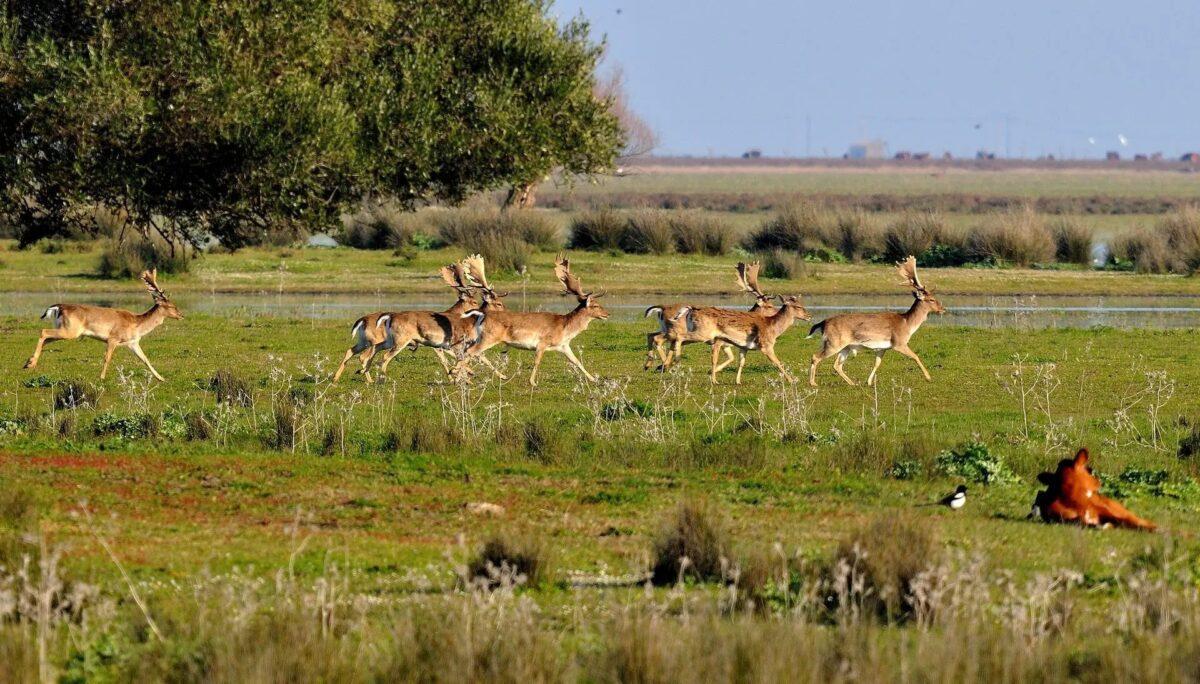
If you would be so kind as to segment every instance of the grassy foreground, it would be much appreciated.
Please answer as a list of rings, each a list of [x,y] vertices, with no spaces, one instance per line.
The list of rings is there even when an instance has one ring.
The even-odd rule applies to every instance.
[[[429,351],[398,356],[385,383],[327,382],[349,338],[341,322],[191,317],[167,324],[143,344],[167,383],[152,383],[132,356],[120,350],[107,383],[97,381],[102,345],[83,340],[49,346],[38,370],[18,371],[37,335],[34,321],[0,319],[0,355],[8,367],[0,392],[0,468],[6,573],[30,556],[35,565],[0,582],[0,596],[17,596],[0,631],[0,675],[14,680],[50,671],[73,677],[238,680],[494,679],[683,681],[692,678],[909,679],[1066,679],[1083,673],[1185,679],[1199,622],[1196,459],[1177,455],[1198,416],[1194,390],[1200,380],[1190,331],[1025,331],[927,327],[913,341],[936,379],[925,384],[913,364],[889,355],[877,390],[844,386],[824,367],[819,391],[780,384],[765,359],[753,355],[742,387],[708,385],[704,349],[688,348],[684,368],[667,374],[641,372],[645,324],[598,322],[578,340],[583,361],[603,381],[582,383],[558,355],[546,355],[538,390],[527,388],[528,354],[498,357],[515,379],[466,387],[445,383]],[[1163,535],[1046,526],[1024,520],[1039,472],[1086,443],[1108,491],[1163,527]],[[693,583],[652,591],[640,586],[666,519],[680,500],[706,500],[720,523],[730,585]],[[460,588],[479,543],[495,535],[531,539],[545,565],[538,580],[492,592]],[[816,343],[794,330],[777,349],[800,374]],[[970,505],[958,514],[924,506],[964,481],[971,485]],[[888,595],[874,558],[901,568],[903,600]],[[71,409],[62,402],[67,380],[94,402]],[[865,546],[857,557],[838,545],[857,533]],[[889,539],[912,537],[929,548],[900,550]],[[1118,643],[1130,648],[1130,663],[1109,656]],[[854,377],[866,375],[868,359],[848,363]],[[503,513],[479,514],[477,503],[502,505]]]

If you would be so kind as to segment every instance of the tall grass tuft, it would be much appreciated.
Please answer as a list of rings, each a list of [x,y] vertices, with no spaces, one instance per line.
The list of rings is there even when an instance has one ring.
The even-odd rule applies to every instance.
[[[990,216],[970,231],[967,237],[966,246],[968,257],[974,262],[1003,262],[1023,266],[1053,262],[1056,252],[1055,236],[1047,226],[1043,218],[1028,207],[1020,210],[1008,211]]]
[[[678,251],[685,254],[702,254],[710,256],[722,256],[732,251],[739,242],[739,237],[732,227],[721,223],[718,219],[698,212],[684,211],[671,215],[670,222]]]
[[[507,534],[492,537],[486,541],[480,551],[468,564],[466,570],[466,581],[473,586],[493,589],[505,586],[539,587],[551,580],[552,572],[548,549],[540,539],[530,534],[520,535]]]
[[[838,250],[848,261],[873,261],[882,257],[886,249],[884,230],[877,219],[864,211],[858,210],[840,213],[835,219],[833,236],[831,236],[835,243],[830,246]]]
[[[1111,260],[1118,265],[1129,265],[1139,273],[1168,273],[1174,262],[1166,236],[1159,231],[1142,227],[1135,227],[1116,236],[1110,244]]]
[[[465,209],[441,212],[433,219],[437,226],[440,239],[465,251],[482,254],[492,269],[518,272],[527,267],[529,258],[534,249],[555,250],[562,246],[561,236],[556,226],[543,214],[534,210],[512,210],[506,211]]]
[[[1084,266],[1090,266],[1092,262],[1094,235],[1092,229],[1082,223],[1077,219],[1069,217],[1064,217],[1055,220],[1050,227],[1055,243],[1055,259],[1060,263]]]
[[[767,278],[793,280],[805,277],[808,272],[808,265],[803,256],[798,252],[779,249],[775,249],[755,255],[762,265],[762,275]]]
[[[619,246],[624,252],[661,255],[670,254],[676,250],[676,238],[675,229],[667,211],[647,209],[634,212],[630,214],[619,239]]]
[[[236,372],[226,369],[220,369],[209,379],[208,389],[213,392],[217,403],[245,407],[253,406],[254,401],[253,390],[250,382]]]
[[[851,533],[839,544],[834,560],[833,573],[844,572],[848,567],[865,585],[864,600],[873,613],[885,621],[904,620],[912,614],[911,596],[914,582],[923,571],[938,563],[938,547],[928,525],[902,515],[887,515]]]
[[[569,228],[570,236],[568,246],[572,248],[603,251],[623,249],[623,242],[627,227],[627,221],[623,214],[610,209],[599,209],[584,213],[574,218]]]
[[[828,216],[808,203],[788,205],[766,221],[746,238],[746,247],[753,251],[763,251],[777,249],[783,249],[803,252],[816,249],[836,247],[840,242],[837,229]]]
[[[1200,208],[1194,205],[1189,205],[1167,214],[1160,222],[1160,230],[1165,236],[1173,257],[1171,269],[1174,273],[1191,274],[1200,270]]]
[[[908,212],[897,218],[886,226],[883,240],[884,258],[891,261],[899,261],[910,255],[917,257],[922,266],[956,266],[965,262],[963,235],[951,230],[941,215],[930,212]]]
[[[729,543],[724,521],[716,508],[709,502],[702,500],[686,500],[679,503],[655,538],[652,553],[651,582],[660,586],[671,585],[688,578],[703,582],[723,580],[723,561],[727,557]]]
[[[97,404],[101,391],[94,385],[85,381],[73,380],[64,380],[56,384],[53,405],[56,410],[64,410],[91,407]]]
[[[137,277],[141,272],[150,269],[158,269],[161,273],[170,274],[186,273],[190,270],[191,258],[183,246],[176,245],[173,255],[170,246],[160,239],[150,239],[137,234],[122,241],[114,239],[105,241],[96,269],[97,275],[102,278],[111,279],[124,279]]]

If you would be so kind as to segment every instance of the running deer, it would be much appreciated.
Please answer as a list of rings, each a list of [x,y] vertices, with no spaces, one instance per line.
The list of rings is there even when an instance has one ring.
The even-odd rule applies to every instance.
[[[415,350],[421,345],[433,348],[446,373],[450,373],[451,367],[446,357],[447,351],[459,351],[473,331],[473,326],[462,320],[461,314],[478,306],[473,286],[469,281],[462,262],[440,268],[439,272],[445,284],[454,290],[458,298],[454,305],[443,312],[413,311],[403,312],[378,312],[366,315],[355,321],[351,331],[354,342],[347,350],[332,381],[338,381],[351,357],[358,353],[361,364],[360,372],[368,382],[372,382],[371,367],[377,352],[385,352],[379,371],[384,376],[392,359],[406,347]]]
[[[705,342],[723,347],[729,361],[733,361],[733,350],[709,334],[710,326],[700,323],[695,331],[689,329],[685,319],[678,314],[686,306],[682,304],[654,305],[645,310],[644,318],[657,314],[660,330],[647,334],[647,357],[643,369],[648,371],[656,358],[660,360],[659,370],[666,370],[680,359],[683,345]],[[755,297],[755,302],[749,311],[767,314],[773,313],[776,308],[770,296],[763,293],[758,284],[759,262],[737,264],[737,283],[741,289]],[[691,307],[692,318],[697,321],[703,321],[709,312],[718,307]],[[664,349],[670,342],[671,350]]]
[[[722,362],[718,363],[723,344],[736,347],[738,351],[738,364],[735,383],[740,385],[747,352],[759,348],[788,382],[795,382],[794,378],[775,354],[774,347],[779,337],[789,329],[797,320],[811,320],[811,316],[805,309],[799,296],[787,296],[777,295],[780,305],[779,309],[771,312],[759,311],[739,311],[721,308],[709,308],[700,315],[685,305],[675,317],[685,319],[690,334],[701,336],[713,344],[710,380],[716,385],[718,373],[734,361],[731,354]],[[762,294],[755,283],[753,290],[746,288],[757,296]]]
[[[107,342],[107,346],[100,378],[105,379],[115,348],[123,346],[129,348],[147,367],[153,376],[160,381],[165,380],[154,368],[140,347],[140,340],[161,325],[167,318],[182,319],[183,315],[158,285],[156,270],[142,272],[140,276],[153,298],[153,307],[140,315],[125,310],[88,305],[56,304],[46,309],[41,318],[50,321],[54,327],[42,330],[33,354],[24,367],[30,369],[36,367],[45,345],[60,340],[72,340],[84,336]]]
[[[1060,461],[1054,473],[1044,472],[1038,475],[1038,480],[1048,488],[1037,494],[1029,517],[1038,517],[1047,522],[1077,523],[1086,526],[1115,526],[1152,531],[1156,529],[1155,524],[1132,513],[1119,502],[1099,494],[1100,482],[1089,469],[1089,452],[1085,448],[1079,450],[1074,458]]]
[[[908,311],[902,314],[894,312],[837,315],[818,323],[809,330],[808,338],[820,332],[824,343],[821,350],[812,356],[809,374],[810,385],[817,387],[816,376],[817,368],[821,361],[835,354],[834,370],[847,384],[856,385],[844,372],[843,365],[847,358],[862,349],[873,351],[875,355],[874,365],[867,380],[867,385],[873,385],[884,354],[888,349],[892,349],[914,360],[927,381],[932,380],[920,357],[908,345],[910,339],[931,313],[944,314],[946,309],[921,282],[917,274],[915,257],[910,256],[905,260],[897,263],[896,267],[903,279],[903,283],[912,289],[914,301]]]
[[[504,344],[509,347],[535,351],[533,368],[529,379],[531,386],[537,386],[537,374],[544,353],[548,350],[560,352],[591,381],[596,381],[576,356],[571,346],[571,341],[586,330],[594,319],[608,319],[609,313],[597,301],[604,293],[584,292],[580,279],[570,271],[569,261],[560,255],[555,262],[555,274],[567,293],[575,296],[579,303],[568,315],[543,312],[507,312],[496,306],[503,295],[497,295],[488,283],[482,265],[468,264],[468,273],[484,294],[484,307],[466,312],[462,315],[473,320],[477,331],[475,339],[468,347],[458,367],[465,368],[473,358],[480,358],[498,377],[505,378],[482,354],[493,346]]]

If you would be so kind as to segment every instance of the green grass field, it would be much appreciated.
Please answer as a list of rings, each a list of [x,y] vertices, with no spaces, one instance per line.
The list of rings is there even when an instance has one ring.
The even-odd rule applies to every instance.
[[[846,386],[824,364],[818,390],[784,383],[761,354],[751,353],[742,386],[707,381],[708,347],[688,346],[682,366],[665,374],[642,371],[649,321],[596,321],[574,346],[599,383],[586,383],[559,354],[547,353],[536,390],[529,387],[530,353],[490,354],[512,377],[504,382],[480,373],[470,386],[448,381],[429,350],[398,355],[385,381],[369,385],[353,372],[331,385],[357,311],[327,318],[203,314],[185,309],[185,320],[168,322],[142,343],[166,383],[155,383],[129,351],[119,349],[107,381],[98,380],[104,345],[85,339],[49,345],[37,370],[23,370],[42,321],[0,310],[0,680],[137,681],[696,681],[968,681],[1192,680],[1200,634],[1198,362],[1194,330],[970,328],[934,321],[912,339],[935,379],[925,383],[912,361],[888,354],[876,388]],[[463,255],[457,251],[257,248],[204,256],[185,274],[159,276],[165,289],[184,300],[299,294],[351,295],[386,306],[393,298],[449,299],[434,270]],[[1200,278],[1066,269],[924,268],[923,277],[952,310],[955,295],[1195,295]],[[571,252],[572,266],[587,285],[637,303],[732,294],[736,258]],[[1161,526],[1158,534],[1046,525],[1026,519],[1040,473],[1086,444],[1106,491]],[[64,243],[62,251],[16,250],[10,241],[0,253],[0,289],[25,309],[80,297],[143,300],[140,284],[96,278],[97,245]],[[680,502],[707,504],[717,532],[687,554],[719,549],[722,578],[652,587],[643,581]],[[763,281],[768,291],[803,293],[810,305],[835,294],[893,295],[898,310],[910,301],[888,266],[812,263],[801,279]],[[502,576],[497,591],[472,586],[471,560],[493,538],[532,544],[541,566],[536,582]],[[492,274],[510,299],[555,293],[550,252],[533,253],[527,283],[511,272]],[[779,357],[801,378],[816,347],[801,323],[778,344]],[[959,513],[928,505],[965,481],[969,505]],[[863,380],[872,362],[868,354],[848,361],[849,374]],[[719,215],[747,231],[761,215]],[[1117,231],[1131,217],[1105,217],[1096,225]],[[571,301],[541,299],[539,304],[565,313]],[[499,514],[477,512],[480,503],[503,507]]]

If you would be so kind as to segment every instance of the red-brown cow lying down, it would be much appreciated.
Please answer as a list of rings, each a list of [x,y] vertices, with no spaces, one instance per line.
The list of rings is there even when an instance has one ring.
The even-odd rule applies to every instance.
[[[1055,473],[1039,473],[1038,480],[1049,487],[1046,491],[1039,492],[1034,501],[1032,515],[1039,515],[1046,522],[1073,522],[1088,526],[1112,525],[1145,530],[1156,530],[1155,524],[1135,515],[1118,502],[1099,494],[1100,483],[1088,467],[1089,452],[1085,448],[1080,450],[1073,459],[1065,459],[1059,462]]]

